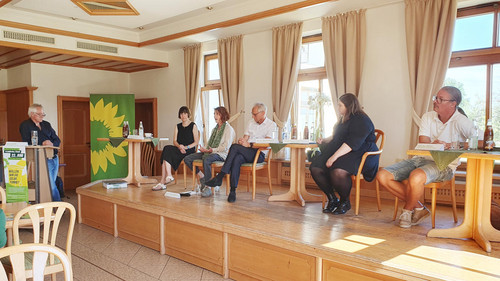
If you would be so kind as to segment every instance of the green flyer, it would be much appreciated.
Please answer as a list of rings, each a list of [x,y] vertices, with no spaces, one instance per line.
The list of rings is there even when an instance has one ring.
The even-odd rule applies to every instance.
[[[26,149],[27,143],[23,142],[7,142],[3,148],[3,153],[4,169],[6,193],[7,197],[7,202],[28,202],[28,186],[26,158]]]

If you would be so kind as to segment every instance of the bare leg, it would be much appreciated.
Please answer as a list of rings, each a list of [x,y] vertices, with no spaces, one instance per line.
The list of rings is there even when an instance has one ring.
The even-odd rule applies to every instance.
[[[377,179],[379,183],[380,184],[384,187],[392,194],[402,201],[406,201],[407,193],[407,189],[406,185],[401,182],[395,180],[393,174],[389,172],[386,170],[380,170],[377,174]]]
[[[415,208],[419,208],[423,205],[418,201],[422,196],[424,192],[424,186],[427,179],[424,171],[418,168],[411,172],[410,176],[408,180],[408,189],[406,198],[406,203],[403,208],[407,210],[412,210]]]
[[[171,168],[170,162],[169,164],[167,161],[164,161],[165,168],[167,176],[168,177],[172,177]]]
[[[167,162],[164,160],[163,159],[162,166],[162,170],[161,168],[162,174],[160,182],[161,184],[165,184],[167,175],[167,171],[166,164]]]

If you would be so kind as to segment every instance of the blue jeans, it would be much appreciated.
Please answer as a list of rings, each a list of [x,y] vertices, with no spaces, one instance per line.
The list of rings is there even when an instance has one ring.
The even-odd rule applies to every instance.
[[[229,153],[223,166],[221,171],[226,174],[230,174],[230,187],[236,189],[239,181],[240,173],[240,168],[243,163],[253,162],[257,152],[256,148],[245,147],[239,144],[233,144],[230,149]],[[264,161],[266,156],[261,151],[257,162],[260,163]]]
[[[211,178],[211,164],[216,161],[224,161],[224,159],[219,155],[215,153],[212,153],[204,157],[203,164],[204,171],[203,172],[206,177],[207,180]],[[199,153],[194,153],[189,155],[184,158],[184,162],[192,171],[193,169],[193,161],[199,159],[203,159],[203,157],[204,153],[198,152]],[[197,167],[197,171],[193,171],[193,173],[197,173],[198,172],[198,168]]]
[[[60,195],[56,185],[56,179],[58,174],[59,164],[59,159],[57,155],[52,159],[47,159],[47,163],[49,176],[50,183],[52,195],[52,201],[61,201]]]

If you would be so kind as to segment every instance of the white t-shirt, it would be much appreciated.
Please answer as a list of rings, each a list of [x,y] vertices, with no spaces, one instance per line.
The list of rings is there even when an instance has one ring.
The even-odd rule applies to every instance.
[[[266,117],[266,118],[263,123],[259,124],[252,118],[249,122],[245,131],[244,135],[248,135],[249,136],[249,140],[250,142],[255,139],[272,138],[272,132],[276,130],[277,127],[275,122]]]
[[[456,130],[460,142],[464,142],[474,134],[474,123],[464,115],[457,111],[452,116],[446,123],[442,123],[435,111],[425,113],[422,117],[422,120],[419,132],[419,136],[426,136],[430,138],[431,142],[438,140],[450,143],[451,139],[452,131]],[[453,170],[460,164],[459,159],[457,159],[448,166]],[[478,134],[480,140],[484,139],[482,134],[479,130]]]

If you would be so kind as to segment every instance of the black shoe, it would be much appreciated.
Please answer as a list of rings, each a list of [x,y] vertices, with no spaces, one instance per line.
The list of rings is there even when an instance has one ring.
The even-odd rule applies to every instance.
[[[330,213],[334,211],[340,204],[339,200],[338,198],[334,198],[331,200],[329,200],[327,205],[325,209],[323,209],[323,213]]]
[[[345,202],[340,202],[339,206],[333,211],[333,214],[337,214],[335,215],[341,214],[345,214],[347,211],[351,209],[351,206],[350,201],[343,201]]]
[[[218,175],[208,181],[205,182],[205,185],[208,186],[213,187],[217,186],[221,186],[222,184],[223,179],[224,175],[220,173]]]
[[[234,191],[230,191],[229,195],[227,199],[228,202],[231,203],[235,202],[236,200],[236,192]]]

